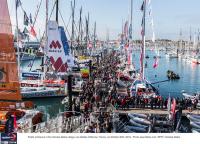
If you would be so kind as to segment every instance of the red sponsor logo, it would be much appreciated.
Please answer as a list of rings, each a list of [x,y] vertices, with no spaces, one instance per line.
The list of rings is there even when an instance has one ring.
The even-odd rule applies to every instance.
[[[55,69],[55,71],[60,72],[66,72],[68,67],[66,63],[65,62],[64,64],[62,60],[60,56],[56,61],[53,57],[50,57],[50,60],[53,65],[53,66]]]
[[[59,48],[60,50],[61,46],[61,45],[58,40],[56,41],[53,40],[50,45],[49,47],[52,49],[52,48],[56,49]]]

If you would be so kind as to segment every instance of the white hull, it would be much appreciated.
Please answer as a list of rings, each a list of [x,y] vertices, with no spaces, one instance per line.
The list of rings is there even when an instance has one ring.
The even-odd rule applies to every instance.
[[[200,133],[200,129],[196,129],[192,128],[192,133]]]
[[[49,89],[37,90],[33,90],[29,89],[29,91],[27,88],[27,91],[22,91],[21,93],[23,98],[37,98],[50,97],[65,96],[64,94],[58,94],[59,89],[57,88],[53,89]]]
[[[200,118],[193,117],[192,115],[187,115],[187,118],[194,122],[200,122]]]
[[[132,116],[133,115],[129,114],[127,115],[134,121],[140,124],[149,125],[151,125],[151,122],[145,119],[140,118]]]
[[[143,114],[134,113],[130,113],[130,115],[133,115],[131,116],[142,118],[147,119],[149,117],[147,115]]]
[[[177,54],[166,54],[166,57],[169,58],[178,58]]]
[[[132,131],[139,132],[146,132],[148,131],[144,128],[133,126],[126,126],[126,128]]]
[[[181,94],[187,99],[188,98],[193,99],[198,98],[198,96],[189,94],[184,92],[184,93]]]
[[[148,126],[137,123],[131,119],[130,119],[129,123],[130,121],[131,125],[142,128],[147,128]]]
[[[200,129],[200,125],[199,125],[194,122],[191,122],[190,120],[190,124],[192,128]]]

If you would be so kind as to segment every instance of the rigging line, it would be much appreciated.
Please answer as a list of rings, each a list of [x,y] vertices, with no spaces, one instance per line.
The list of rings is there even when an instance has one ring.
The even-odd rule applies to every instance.
[[[70,38],[70,34],[67,28],[67,25],[66,25],[63,17],[60,11],[60,9],[58,9],[60,15],[63,22],[65,28]]]
[[[71,14],[68,22],[67,27],[68,28],[70,21],[72,17]]]
[[[49,21],[53,13],[54,9],[56,5],[56,1],[55,0],[54,5],[51,11],[50,17],[48,19]],[[44,31],[40,42],[41,44],[43,37],[44,39],[45,34],[45,30]]]
[[[55,2],[53,7],[51,11],[51,13],[49,19],[49,21],[53,13],[54,9],[56,5],[56,2]],[[41,44],[43,39],[45,35],[45,31],[44,31],[41,39],[40,40],[40,41],[37,39],[40,44]],[[33,57],[32,62],[34,62],[34,60],[36,57],[35,55],[34,58]],[[22,7],[21,5],[22,10],[24,11]],[[41,1],[42,1],[43,0],[41,0]]]
[[[20,5],[21,8],[24,13],[26,13],[26,12],[23,7],[24,6]],[[39,40],[36,34],[36,39],[39,43]],[[33,25],[33,27],[34,27],[34,26]],[[17,31],[18,31],[18,30],[17,29]]]
[[[74,30],[75,37],[78,37],[76,33],[76,32],[79,33],[78,31],[79,31],[77,26],[74,20],[75,31],[76,30],[75,32]]]
[[[42,2],[42,0],[41,0],[39,4],[39,7],[37,7],[38,9],[37,8],[36,13],[34,17],[33,28],[35,24],[37,19],[38,13],[39,13]],[[37,6],[38,6],[38,5],[37,4]]]
[[[53,13],[54,9],[56,5],[56,1],[55,0],[54,5],[51,12],[49,19],[49,21]]]

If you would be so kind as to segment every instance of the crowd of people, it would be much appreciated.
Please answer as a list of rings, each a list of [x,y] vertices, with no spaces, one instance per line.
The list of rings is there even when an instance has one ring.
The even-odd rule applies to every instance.
[[[109,106],[111,103],[109,95],[110,88],[112,88],[116,89],[116,84],[117,78],[116,74],[117,68],[117,64],[119,64],[119,61],[118,54],[113,52],[113,53],[106,55],[101,59],[100,63],[95,65],[96,68],[91,71],[90,77],[84,84],[82,88],[82,92],[79,97],[80,99],[80,103],[82,107],[81,111],[85,114],[85,119],[89,118],[94,120],[91,120],[91,124],[85,128],[84,132],[106,132],[110,133],[112,130],[113,125],[112,127],[111,119],[112,119],[109,112]]]
[[[139,108],[146,109],[144,108],[153,109],[167,109],[168,102],[168,98],[164,98],[160,96],[146,98],[141,95],[131,96],[128,87],[126,87],[126,93],[124,94],[118,93],[118,83],[117,85],[118,77],[117,72],[118,68],[118,64],[120,64],[119,53],[113,52],[112,53],[105,55],[98,64],[94,65],[95,69],[91,69],[90,78],[86,81],[82,87],[82,91],[79,96],[80,107],[79,112],[84,113],[85,119],[90,118],[91,122],[89,126],[85,127],[84,132],[112,132],[113,126],[111,122],[112,118],[109,113],[108,108],[111,106],[118,110],[121,110],[133,108]],[[198,100],[184,99],[176,98],[176,106],[185,109],[195,109],[197,106]]]

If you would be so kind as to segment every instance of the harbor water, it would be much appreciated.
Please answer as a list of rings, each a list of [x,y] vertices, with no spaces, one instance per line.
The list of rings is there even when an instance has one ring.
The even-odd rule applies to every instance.
[[[64,105],[61,104],[61,102],[64,97],[56,97],[52,98],[40,98],[24,99],[27,100],[33,101],[34,104],[36,104],[37,108],[38,109],[44,113],[45,117],[49,117],[49,118],[57,116],[57,115],[59,112],[63,112],[64,110]],[[33,71],[39,69],[41,69],[41,59],[39,58],[32,61],[22,61],[21,66],[24,72],[25,71]],[[32,63],[33,64],[31,68],[30,63]]]
[[[200,65],[197,65],[187,61],[180,58],[170,58],[166,57],[165,52],[160,52],[160,54],[161,58],[159,59],[158,66],[157,68],[153,68],[153,65],[155,60],[153,57],[156,55],[154,51],[147,51],[146,54],[150,57],[144,61],[147,63],[147,68],[145,68],[145,73],[146,79],[152,83],[155,83],[160,81],[164,81],[166,82],[161,82],[153,85],[159,89],[160,94],[165,97],[171,96],[172,97],[182,97],[181,91],[185,91],[189,93],[193,93],[199,91],[200,91]],[[167,70],[171,70],[179,74],[180,78],[181,79],[177,80],[166,81],[164,80],[168,80],[167,75]],[[133,57],[132,61],[137,69],[139,69],[140,51],[133,51]]]

